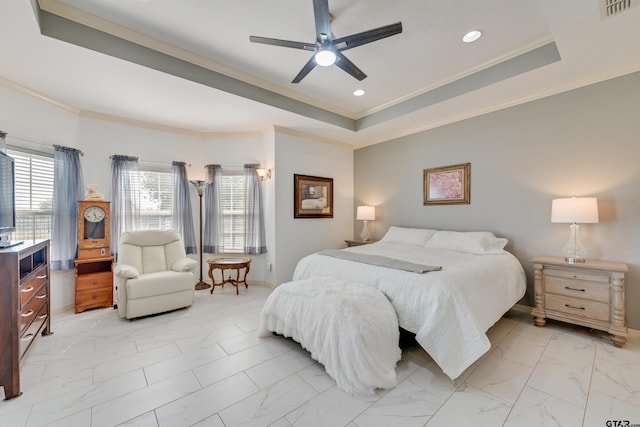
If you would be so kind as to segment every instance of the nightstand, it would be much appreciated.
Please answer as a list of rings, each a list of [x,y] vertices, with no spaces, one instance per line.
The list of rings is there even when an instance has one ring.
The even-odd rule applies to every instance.
[[[366,242],[364,242],[360,240],[345,240],[347,247],[351,247],[364,245],[374,243],[378,241],[376,240],[369,240]]]
[[[613,344],[617,347],[622,347],[626,342],[628,334],[625,319],[624,288],[625,274],[628,270],[627,265],[622,263],[588,260],[584,263],[568,264],[563,258],[542,256],[533,258],[535,307],[531,310],[536,325],[542,327],[548,318],[585,326],[610,333]]]

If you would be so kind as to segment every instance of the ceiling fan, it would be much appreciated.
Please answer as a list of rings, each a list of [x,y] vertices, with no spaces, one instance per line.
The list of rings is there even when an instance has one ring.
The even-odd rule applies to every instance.
[[[362,80],[368,76],[345,56],[341,53],[346,50],[401,33],[403,28],[401,22],[376,28],[344,37],[334,38],[332,33],[330,24],[331,18],[328,5],[328,0],[313,0],[316,34],[316,43],[308,43],[255,36],[250,36],[251,42],[311,51],[315,52],[314,54],[292,81],[292,83],[299,83],[316,65],[329,66],[334,64],[358,80]]]

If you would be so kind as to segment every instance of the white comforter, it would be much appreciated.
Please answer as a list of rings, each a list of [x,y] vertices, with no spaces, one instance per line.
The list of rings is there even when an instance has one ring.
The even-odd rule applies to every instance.
[[[380,290],[387,296],[397,313],[399,326],[415,334],[418,342],[450,378],[455,379],[491,347],[485,332],[525,294],[526,280],[522,267],[515,257],[509,253],[486,255],[477,255],[418,246],[378,242],[378,243],[345,249],[349,251],[380,255],[421,264],[442,266],[442,270],[420,274],[344,260],[315,254],[305,257],[298,263],[293,277],[293,281],[318,276],[331,276],[368,285]]]

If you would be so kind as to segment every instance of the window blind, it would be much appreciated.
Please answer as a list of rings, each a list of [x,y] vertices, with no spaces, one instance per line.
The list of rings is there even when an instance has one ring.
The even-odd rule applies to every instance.
[[[47,239],[51,238],[54,179],[54,157],[46,155],[20,151],[9,148],[6,153],[15,159],[15,170],[16,230],[10,238],[16,240]]]
[[[170,229],[172,226],[172,218],[171,216],[173,204],[173,181],[171,172],[148,171],[140,170],[140,181],[141,185],[140,194],[140,229]]]
[[[224,228],[223,232],[224,246],[225,252],[242,252],[244,249],[244,215],[245,199],[244,176],[240,174],[224,174],[222,177],[221,194],[221,201],[223,213]]]

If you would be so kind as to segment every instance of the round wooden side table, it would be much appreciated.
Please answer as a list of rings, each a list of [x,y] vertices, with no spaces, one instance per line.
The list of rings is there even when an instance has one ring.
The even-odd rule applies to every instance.
[[[250,264],[253,259],[247,258],[214,258],[208,260],[209,268],[208,275],[212,281],[212,285],[210,293],[213,294],[215,286],[224,286],[224,284],[229,283],[235,286],[237,296],[238,294],[238,286],[243,283],[247,289],[248,285],[246,281],[246,277],[250,270]],[[215,269],[221,270],[222,276],[222,282],[217,284],[213,274]],[[230,275],[226,280],[224,277],[224,271],[229,269],[236,270],[236,277],[234,280]],[[244,269],[243,279],[240,280],[240,269]]]

